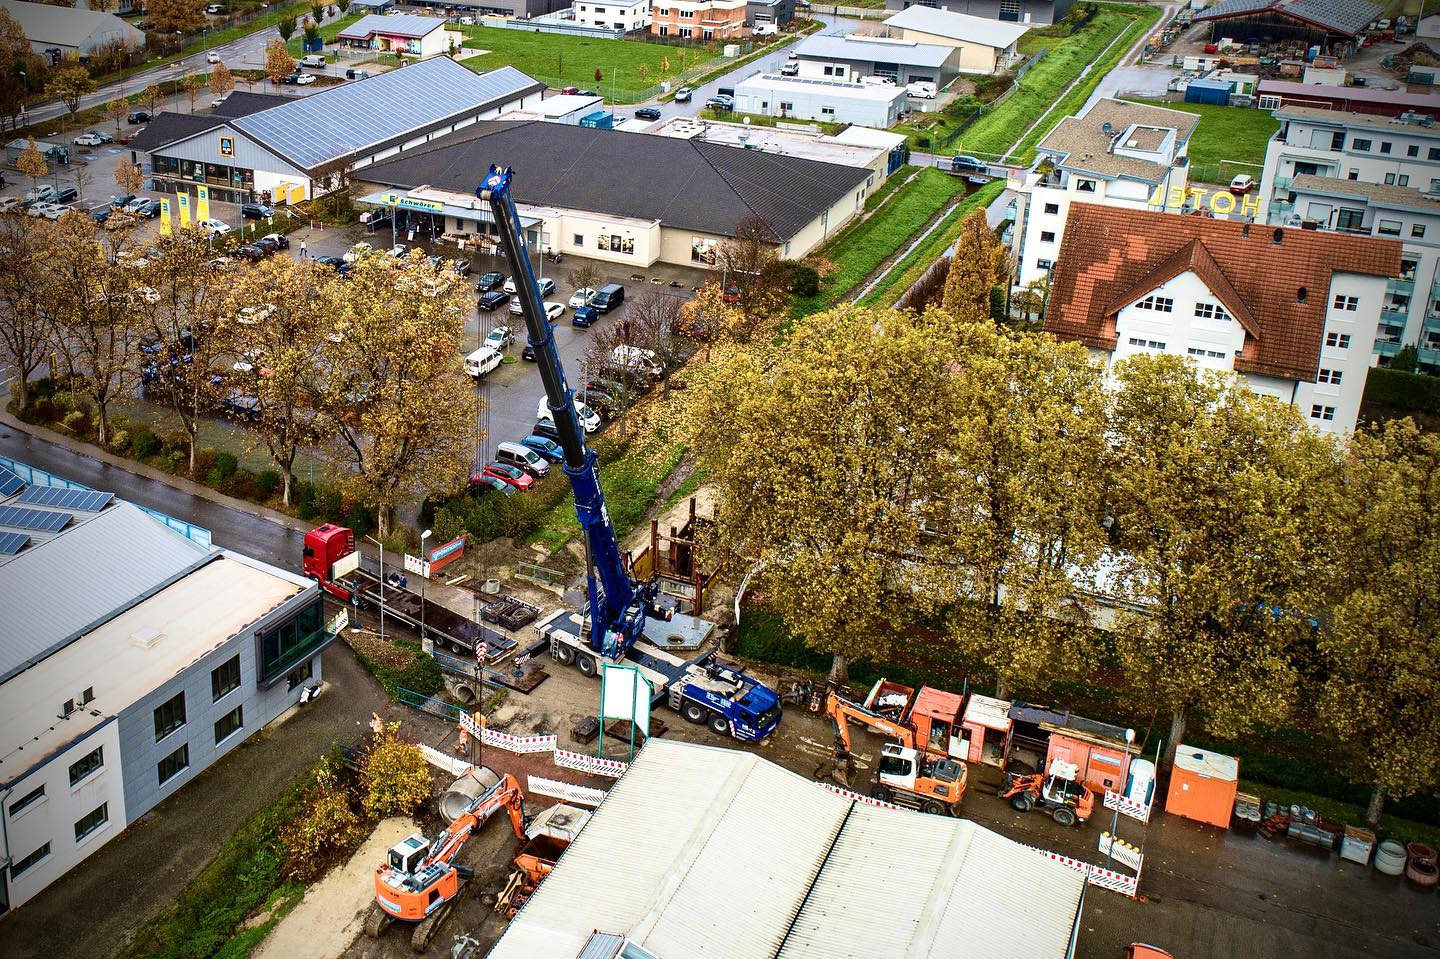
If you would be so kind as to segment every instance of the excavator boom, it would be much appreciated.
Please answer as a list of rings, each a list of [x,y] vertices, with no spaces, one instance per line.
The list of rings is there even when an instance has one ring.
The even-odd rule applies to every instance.
[[[914,748],[914,733],[908,727],[842,696],[833,690],[829,693],[826,710],[835,724],[836,744],[835,751],[837,759],[846,759],[850,755],[851,743],[848,726],[851,718],[879,733],[895,738],[905,748]]]

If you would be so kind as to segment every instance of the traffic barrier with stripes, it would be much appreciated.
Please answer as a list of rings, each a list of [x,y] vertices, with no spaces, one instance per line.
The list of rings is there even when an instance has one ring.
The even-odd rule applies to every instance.
[[[1144,804],[1124,797],[1114,791],[1107,791],[1104,796],[1103,803],[1105,808],[1114,810],[1118,809],[1121,814],[1147,824],[1153,808],[1153,804]]]
[[[826,782],[820,782],[822,786],[829,791],[836,794],[853,800],[865,805],[891,809],[901,809],[901,806],[858,793]]]
[[[621,777],[628,768],[629,764],[623,761],[585,755],[558,748],[554,748],[553,761],[557,766],[617,779]]]
[[[1029,847],[1048,858],[1083,874],[1090,883],[1133,898],[1138,888],[1139,874],[1133,877],[1086,862],[1036,847]]]
[[[482,731],[481,740],[483,744],[519,754],[552,751],[557,748],[559,738],[554,734],[518,736],[486,728]]]

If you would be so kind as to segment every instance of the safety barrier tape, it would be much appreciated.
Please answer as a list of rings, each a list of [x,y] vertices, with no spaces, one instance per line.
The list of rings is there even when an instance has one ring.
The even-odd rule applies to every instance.
[[[901,806],[868,796],[827,783],[822,782],[821,785],[832,793],[851,799],[865,805],[900,810]]]
[[[1115,792],[1107,791],[1104,796],[1103,803],[1105,808],[1114,810],[1118,808],[1118,811],[1126,816],[1147,824],[1153,808],[1153,804],[1145,804],[1126,798]]]
[[[557,748],[558,740],[556,734],[549,734],[526,736],[518,736],[487,728],[482,731],[481,740],[484,744],[520,754],[551,751]]]
[[[1138,888],[1139,875],[1132,877],[1086,862],[1036,847],[1027,847],[1034,849],[1049,859],[1055,861],[1084,875],[1089,883],[1129,896],[1133,898]]]

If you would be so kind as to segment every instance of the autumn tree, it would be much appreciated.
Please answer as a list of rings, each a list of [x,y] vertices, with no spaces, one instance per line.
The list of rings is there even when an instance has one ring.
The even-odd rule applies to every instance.
[[[335,6],[337,7],[341,15],[346,14],[351,4],[351,0],[336,0]]]
[[[254,402],[245,419],[247,440],[265,450],[282,476],[282,500],[286,506],[292,503],[295,463],[302,447],[323,444],[328,420],[318,413],[323,401],[326,337],[342,337],[345,333],[326,312],[326,304],[346,291],[324,292],[325,285],[348,282],[326,267],[317,267],[312,260],[298,261],[284,255],[267,259],[229,278],[230,292],[227,313],[244,319],[233,327],[232,342],[236,355],[253,356],[264,373],[245,384],[241,394]]]
[[[150,18],[154,23],[154,30],[161,33],[172,34],[177,32],[188,33],[196,30],[205,23],[204,0],[147,0],[146,10]]]
[[[722,341],[737,343],[747,343],[754,333],[748,320],[729,299],[718,282],[711,281],[705,284],[681,306],[678,329],[685,339],[705,346],[704,360],[708,362],[711,344]]]
[[[209,77],[209,88],[212,95],[217,98],[225,97],[234,90],[236,84],[233,74],[223,62],[214,65]]]
[[[652,352],[668,382],[669,374],[679,369],[685,361],[684,341],[680,333],[680,313],[685,300],[654,288],[643,289],[630,299],[628,307],[622,319],[614,325],[620,336],[622,343]]]
[[[1075,598],[1091,584],[1075,580],[1097,564],[1107,544],[1100,520],[1108,450],[1103,377],[1083,346],[1042,336],[1016,336],[992,325],[971,323],[959,327],[960,345],[953,364],[955,401],[949,463],[955,485],[932,521],[936,537],[930,548],[948,572],[932,588],[952,595],[949,632],[960,650],[985,662],[994,671],[1002,696],[1014,690],[1043,691],[1059,680],[1081,677],[1096,656],[1094,633]],[[924,320],[941,325],[952,322],[933,310]]]
[[[727,300],[738,309],[742,323],[730,333],[742,341],[771,327],[789,307],[789,287],[788,276],[777,254],[779,240],[770,224],[759,215],[749,214],[737,223],[731,236],[719,243],[716,253],[716,265],[720,272]]]
[[[943,309],[957,321],[963,323],[991,322],[991,290],[1006,280],[1006,249],[987,222],[985,211],[981,208],[968,216],[956,241],[942,301]]]
[[[831,678],[844,682],[851,660],[893,654],[898,633],[925,612],[926,593],[911,591],[926,541],[927,504],[953,482],[948,459],[939,454],[953,444],[951,344],[907,313],[842,308],[810,317],[783,341],[747,348],[716,345],[711,362],[688,372],[686,436],[719,496],[717,548],[744,568],[758,569],[755,582],[768,603],[811,648],[832,654]]]
[[[316,2],[312,2],[310,6],[311,16],[314,23],[318,24],[323,20],[326,7],[326,3]]]
[[[18,127],[17,119],[21,113],[28,95],[28,86],[42,81],[43,67],[19,24],[6,9],[0,8],[0,117],[4,122],[0,129],[14,129]]]
[[[185,77],[181,85],[181,89],[189,104],[189,110],[193,114],[196,101],[205,85],[205,78],[198,74],[190,74]]]
[[[192,228],[159,236],[142,274],[154,295],[144,300],[140,310],[141,335],[148,337],[158,352],[151,354],[160,374],[147,386],[147,396],[174,411],[189,444],[189,471],[194,478],[199,428],[219,397],[211,373],[230,352],[235,320],[227,305],[228,280],[206,264],[212,257],[207,236]],[[187,355],[191,359],[172,366],[170,360]]]
[[[69,114],[72,124],[79,107],[81,99],[95,90],[96,84],[86,68],[75,59],[68,59],[51,72],[46,87],[46,94],[60,100]]]
[[[121,191],[121,195],[137,195],[144,186],[145,178],[143,170],[138,164],[122,160],[117,166],[113,175],[116,184]]]
[[[113,122],[116,131],[118,134],[122,122],[126,117],[129,111],[128,103],[122,98],[117,98],[108,102],[104,108],[105,115]]]
[[[363,757],[361,764],[362,806],[371,816],[380,818],[414,813],[430,796],[433,785],[426,758],[418,747],[399,738],[399,723],[385,725]]]
[[[154,114],[165,99],[165,94],[161,87],[157,84],[151,84],[145,88],[141,95],[142,102],[146,104],[148,112]]]
[[[49,170],[45,157],[40,151],[33,136],[28,136],[26,146],[15,161],[16,170],[30,178],[33,190],[37,188],[38,179],[48,174]]]
[[[0,220],[0,341],[10,362],[15,366],[19,383],[18,406],[22,411],[28,408],[30,399],[29,380],[49,352],[48,328],[44,318],[47,258],[38,233],[13,216]]]
[[[1316,708],[1321,719],[1343,741],[1352,745],[1349,765],[1374,786],[1365,820],[1378,823],[1385,799],[1432,791],[1440,781],[1440,713],[1434,706],[1440,691],[1440,455],[1440,438],[1405,419],[1353,437],[1327,538],[1336,545],[1335,603],[1317,637],[1323,678]]]
[[[297,27],[297,18],[293,15],[286,15],[280,19],[276,25],[276,29],[283,41],[287,44]]]
[[[284,44],[278,40],[273,40],[267,45],[265,61],[265,74],[272,83],[279,85],[283,79],[294,71],[296,66],[296,61],[288,52]]]
[[[346,491],[354,498],[377,506],[377,527],[381,536],[388,535],[392,508],[406,498],[443,495],[454,491],[465,479],[476,445],[475,396],[462,371],[460,345],[471,304],[466,286],[452,270],[438,270],[419,257],[402,261],[378,255],[360,259],[346,283],[331,283],[321,289],[327,314],[344,329],[343,340],[328,345],[323,405],[335,432],[324,448]]]
[[[571,269],[567,275],[568,282],[577,290],[582,289],[597,289],[603,284],[604,276],[595,261],[586,259],[581,261],[579,265]]]
[[[1203,709],[1210,734],[1229,738],[1284,717],[1295,701],[1298,679],[1296,649],[1312,639],[1309,611],[1319,608],[1319,544],[1328,539],[1329,511],[1323,492],[1335,467],[1336,451],[1331,441],[1309,429],[1297,412],[1231,376],[1198,369],[1181,356],[1138,356],[1118,364],[1111,422],[1116,451],[1110,471],[1107,507],[1113,523],[1112,583],[1118,600],[1113,635],[1121,664],[1138,699],[1169,715],[1171,724],[1166,761],[1184,738],[1188,713]]]

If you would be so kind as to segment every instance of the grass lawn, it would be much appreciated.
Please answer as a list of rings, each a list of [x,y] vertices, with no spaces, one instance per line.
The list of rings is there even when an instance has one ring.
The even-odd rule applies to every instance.
[[[704,48],[685,48],[639,41],[578,37],[478,26],[461,28],[468,38],[467,45],[490,52],[461,61],[475,71],[490,71],[506,65],[511,65],[553,87],[574,86],[583,89],[591,89],[616,102],[635,102],[663,79],[715,59],[715,53]],[[639,70],[643,65],[648,73],[642,77]],[[598,69],[603,77],[597,82],[595,74]]]
[[[816,296],[796,300],[791,312],[797,317],[820,311],[837,304],[891,255],[903,248],[908,239],[951,202],[964,188],[966,181],[935,169],[925,169],[905,185],[896,189],[893,197],[879,213],[845,230],[827,244],[818,255],[833,262],[834,268],[821,281],[820,291]]]
[[[331,44],[339,33],[360,19],[365,14],[359,13],[353,13],[320,27],[320,34],[326,45]],[[303,44],[304,38],[303,25],[297,25],[296,31],[286,45],[287,51],[297,59],[303,55]]]
[[[749,126],[777,127],[783,125],[799,126],[812,125],[819,127],[825,135],[833,136],[843,131],[847,125],[816,120],[808,120],[796,118],[788,118],[784,119],[765,115],[740,113],[732,111],[722,112],[703,108],[698,116],[702,119],[718,122],[743,123],[747,117]]]
[[[613,459],[602,456],[600,471],[607,506],[617,537],[622,540],[633,530],[654,501],[660,486],[679,464],[685,449],[678,444],[657,450],[652,444],[638,442]],[[567,495],[558,502],[530,539],[554,552],[581,533],[573,499]]]
[[[967,197],[923,243],[897,264],[885,280],[860,301],[861,307],[888,308],[927,270],[958,237],[964,220],[975,210],[987,207],[1005,189],[1004,181],[998,180],[985,185]]]
[[[1223,160],[1259,166],[1263,165],[1267,144],[1279,127],[1279,122],[1267,111],[1234,107],[1185,103],[1168,103],[1156,100],[1139,100],[1143,102],[1195,114],[1201,118],[1192,135],[1189,146],[1190,165],[1189,180],[1217,184],[1226,184],[1238,173],[1249,172],[1259,178],[1259,169],[1228,164],[1222,167]]]

